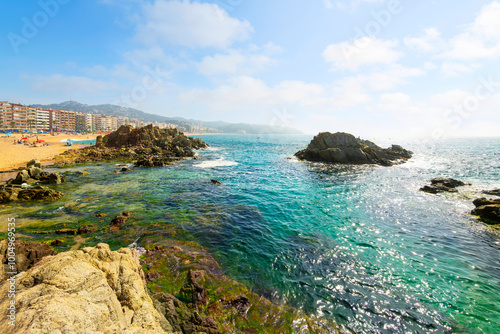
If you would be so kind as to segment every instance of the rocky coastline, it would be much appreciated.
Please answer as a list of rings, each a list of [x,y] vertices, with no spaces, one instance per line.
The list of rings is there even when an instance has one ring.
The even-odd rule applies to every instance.
[[[300,160],[345,164],[375,164],[385,166],[391,166],[395,164],[402,163],[406,161],[412,157],[412,152],[404,149],[398,145],[392,145],[390,148],[384,149],[369,141],[356,138],[351,134],[339,132],[335,133],[323,132],[314,137],[307,148],[296,153],[295,156]]]
[[[96,145],[77,150],[71,150],[63,153],[59,165],[75,163],[83,163],[112,160],[135,161],[135,166],[154,167],[161,167],[182,159],[195,157],[195,150],[205,149],[209,146],[201,139],[189,137],[180,132],[176,129],[160,129],[152,125],[136,129],[129,125],[123,125],[118,130],[103,137],[99,135],[96,139]]]
[[[476,208],[471,211],[471,215],[476,216],[483,222],[492,227],[500,230],[500,199],[496,199],[481,197],[476,199],[472,202]],[[454,194],[460,194],[459,188],[466,186],[471,186],[472,184],[451,178],[438,177],[431,180],[431,185],[427,185],[420,188],[420,191],[436,195],[449,193]],[[500,189],[494,189],[492,190],[488,190],[482,191],[482,193],[491,196],[500,197]]]
[[[141,220],[138,214],[132,210],[108,216],[108,212],[94,212],[83,221],[69,221],[63,224],[36,223],[23,227],[23,234],[16,241],[15,269],[18,274],[9,277],[8,256],[8,240],[0,241],[0,333],[167,333],[184,334],[253,333],[293,333],[297,332],[340,333],[346,331],[335,324],[323,319],[316,319],[288,306],[275,304],[241,284],[224,275],[217,261],[201,245],[175,237],[183,235],[182,229],[169,224]],[[187,137],[175,130],[162,130],[149,126],[141,129],[122,127],[115,133],[99,138],[95,146],[65,153],[59,163],[61,167],[73,164],[115,160],[132,163],[137,167],[161,167],[184,158],[193,158],[196,150],[208,147],[202,140]],[[46,174],[38,161],[32,161],[4,186],[0,193],[1,198],[7,198],[4,203],[8,206],[13,201],[35,200],[56,201],[65,195],[53,189],[43,188],[40,184],[55,185],[73,181],[75,177],[87,177],[88,173],[80,170]],[[8,323],[8,307],[12,301],[8,297],[12,277],[15,281],[16,301],[16,325],[14,329]],[[25,198],[23,191],[40,192],[49,191],[50,196]],[[63,208],[74,208],[78,202],[65,203]],[[206,181],[211,184],[220,185],[218,180]],[[123,173],[130,172],[129,168],[123,167]]]

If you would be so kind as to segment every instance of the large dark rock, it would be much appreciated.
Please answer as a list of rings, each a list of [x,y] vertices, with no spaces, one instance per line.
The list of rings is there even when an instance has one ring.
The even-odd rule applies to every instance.
[[[15,184],[19,184],[26,183],[30,178],[30,176],[28,170],[21,170],[17,175],[14,181],[12,182]]]
[[[473,201],[476,208],[470,213],[477,216],[483,221],[488,224],[493,225],[500,224],[500,199],[491,200],[484,198],[480,198]]]
[[[69,158],[74,157],[74,162],[79,163],[84,163],[97,161],[120,160],[137,160],[136,166],[158,167],[167,165],[173,161],[195,156],[194,150],[207,148],[208,146],[204,141],[198,138],[187,137],[176,129],[163,129],[150,125],[136,129],[129,125],[123,125],[118,130],[103,137],[97,137],[95,146],[87,147],[74,152],[68,151],[61,153]]]
[[[465,183],[459,180],[448,178],[447,178],[438,177],[431,180],[431,185],[444,185],[445,187],[454,188],[458,187],[459,186],[463,186],[466,184]]]
[[[404,149],[398,145],[394,145],[388,149],[384,149],[369,141],[355,138],[352,134],[338,132],[333,134],[328,132],[323,132],[314,137],[306,149],[298,152],[294,155],[302,160],[317,161],[346,164],[377,164],[385,166],[390,166],[397,162],[403,162],[412,157],[412,152]]]
[[[39,186],[34,187],[30,188],[19,191],[17,197],[18,200],[28,201],[35,200],[51,200],[51,201],[59,199],[64,196],[61,192]]]
[[[42,168],[40,167],[42,167],[40,161],[41,160],[35,159],[32,160],[27,163],[27,168],[34,167]]]
[[[112,229],[115,230],[116,230],[121,226],[125,224],[128,219],[131,215],[131,212],[123,212],[123,213],[113,218],[113,219],[110,224]]]
[[[420,191],[422,191],[433,194],[437,194],[445,192],[456,193],[458,192],[457,187],[466,185],[461,181],[450,178],[437,177],[431,180],[431,185],[420,188]]]
[[[136,167],[161,167],[169,165],[172,161],[172,159],[168,157],[158,156],[153,157],[149,156],[144,156],[140,158],[139,158],[135,164]]]
[[[109,148],[138,147],[150,148],[152,154],[174,152],[175,147],[192,150],[193,149],[201,149],[206,148],[209,146],[199,138],[195,139],[187,136],[175,129],[161,129],[152,125],[150,125],[136,129],[129,125],[123,125],[116,131],[107,135],[103,139],[103,146]]]
[[[55,255],[58,253],[55,251],[46,244],[35,242],[16,240],[15,245],[15,268],[9,268],[8,263],[8,240],[2,240],[0,243],[0,265],[2,266],[0,269],[0,279],[4,272],[19,272],[26,271],[32,267],[44,257],[50,255]]]
[[[492,190],[488,190],[482,192],[485,194],[497,196],[500,196],[500,189],[496,189]]]

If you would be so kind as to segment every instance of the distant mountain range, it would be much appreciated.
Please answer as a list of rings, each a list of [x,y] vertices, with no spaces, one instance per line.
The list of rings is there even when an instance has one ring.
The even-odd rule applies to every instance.
[[[197,126],[201,122],[202,126],[212,130],[209,132],[232,133],[263,134],[301,134],[302,132],[296,129],[287,127],[279,127],[267,125],[250,124],[242,123],[231,123],[219,121],[213,122],[190,119],[186,119],[182,117],[167,117],[155,114],[147,113],[137,109],[124,107],[110,104],[94,105],[83,104],[75,101],[68,101],[60,103],[45,105],[36,104],[32,107],[48,108],[58,110],[68,110],[82,113],[97,114],[115,116],[127,117],[145,122],[167,122],[183,128],[189,129],[193,126]]]

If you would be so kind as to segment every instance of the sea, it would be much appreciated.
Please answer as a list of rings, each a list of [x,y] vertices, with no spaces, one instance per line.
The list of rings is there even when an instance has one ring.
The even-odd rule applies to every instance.
[[[89,171],[90,175],[59,186],[66,196],[54,204],[23,206],[19,204],[0,209],[0,218],[16,214],[21,225],[30,221],[47,221],[55,224],[70,220],[85,221],[87,212],[103,211],[118,214],[124,210],[138,212],[142,220],[154,222],[162,221],[181,226],[189,237],[209,250],[220,264],[225,274],[243,283],[253,291],[277,303],[287,304],[317,317],[330,319],[357,333],[500,333],[500,234],[470,214],[473,199],[480,197],[483,190],[500,188],[500,138],[483,138],[392,141],[388,139],[371,139],[384,148],[397,143],[415,153],[407,163],[390,167],[374,166],[350,166],[299,161],[292,155],[307,146],[312,136],[300,135],[206,135],[200,137],[210,145],[210,149],[198,151],[199,160],[187,160],[162,168],[135,168],[133,173],[111,174],[115,163],[93,164],[72,169]],[[435,177],[452,177],[471,184],[460,188],[459,194],[432,195],[418,190]],[[71,210],[66,203],[80,202],[79,210]],[[211,184],[210,179],[220,180],[221,185]]]

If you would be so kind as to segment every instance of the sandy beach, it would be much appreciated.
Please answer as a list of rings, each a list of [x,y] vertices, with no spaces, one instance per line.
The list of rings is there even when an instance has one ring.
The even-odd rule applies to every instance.
[[[13,144],[15,139],[16,141],[26,136],[19,134],[12,134],[14,135],[0,137],[0,171],[9,170],[23,166],[32,159],[38,159],[43,162],[51,160],[56,156],[69,149],[82,147],[82,145],[67,146],[60,140],[67,139],[77,139],[82,140],[93,139],[98,135],[59,134],[54,136],[50,135],[38,135],[39,140],[44,140],[45,143],[40,144],[36,147],[16,144]],[[32,143],[37,140],[36,136],[29,134],[28,139],[29,143]],[[40,146],[43,144],[49,144],[49,146]]]

